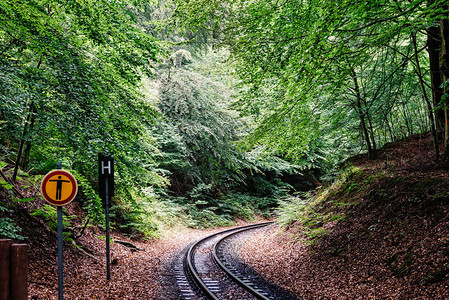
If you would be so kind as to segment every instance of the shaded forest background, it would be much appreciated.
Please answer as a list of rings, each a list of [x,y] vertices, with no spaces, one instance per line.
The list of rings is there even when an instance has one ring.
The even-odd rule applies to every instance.
[[[76,200],[86,213],[86,222],[103,223],[102,205],[97,192],[97,153],[113,154],[116,162],[116,194],[113,200],[113,225],[133,236],[155,237],[164,229],[180,222],[193,227],[228,225],[237,218],[251,219],[257,215],[270,216],[279,203],[332,177],[346,158],[362,152],[376,160],[378,149],[384,144],[418,134],[430,133],[433,138],[435,162],[446,161],[449,154],[449,133],[447,118],[448,50],[449,44],[448,1],[317,1],[176,0],[172,1],[12,1],[0,0],[0,187],[18,202],[32,202],[36,197],[24,197],[20,189],[38,185],[44,174],[54,168],[59,161],[77,177],[80,189]],[[1,237],[23,238],[13,220],[7,216],[0,218]],[[30,213],[50,220],[55,216],[54,208],[42,203]],[[14,208],[0,202],[0,211],[5,215]]]

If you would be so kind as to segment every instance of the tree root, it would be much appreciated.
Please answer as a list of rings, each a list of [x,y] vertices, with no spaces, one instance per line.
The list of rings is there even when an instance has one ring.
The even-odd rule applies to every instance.
[[[83,253],[85,255],[91,258],[97,262],[101,264],[103,264],[103,262],[102,262],[96,257],[90,254],[82,248],[82,246],[76,244],[76,243],[73,239],[72,241],[72,245],[77,249]]]
[[[140,248],[129,242],[125,241],[118,240],[114,240],[115,243],[118,243],[123,245],[131,249],[131,251],[144,251],[144,249]]]

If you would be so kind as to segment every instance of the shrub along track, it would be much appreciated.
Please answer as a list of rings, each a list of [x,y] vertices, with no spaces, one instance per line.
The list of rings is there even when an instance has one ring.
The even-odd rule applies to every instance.
[[[249,231],[258,229],[272,224],[272,222],[244,226],[226,230],[208,236],[195,243],[188,249],[184,259],[179,261],[175,270],[177,282],[183,299],[291,299],[294,297],[286,296],[287,294],[264,280],[257,274],[241,264],[237,263],[238,259],[234,258],[230,250],[234,241]]]

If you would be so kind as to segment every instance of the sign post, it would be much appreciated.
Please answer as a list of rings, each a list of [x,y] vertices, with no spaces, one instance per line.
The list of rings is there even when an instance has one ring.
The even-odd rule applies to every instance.
[[[50,171],[43,179],[41,185],[41,192],[45,200],[52,205],[57,206],[57,235],[58,243],[57,241],[58,253],[58,299],[63,300],[63,233],[62,210],[62,206],[69,204],[75,197],[77,193],[77,182],[74,176],[67,171],[61,169],[61,163],[58,163],[57,170]]]
[[[57,210],[57,238],[58,266],[58,298],[59,300],[63,300],[63,232],[62,211],[62,207],[58,205]]]
[[[99,192],[100,196],[105,202],[106,231],[106,256],[107,276],[107,280],[111,280],[110,263],[110,250],[109,227],[109,213],[110,199],[114,194],[114,161],[112,156],[105,156],[100,153],[98,157],[99,169]]]

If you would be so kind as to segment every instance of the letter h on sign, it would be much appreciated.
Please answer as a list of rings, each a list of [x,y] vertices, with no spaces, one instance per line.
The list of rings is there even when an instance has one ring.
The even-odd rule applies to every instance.
[[[105,200],[105,195],[112,197],[114,194],[114,160],[112,156],[105,156],[100,153],[98,157],[99,167],[99,194],[102,199]]]
[[[112,173],[112,167],[111,160],[101,160],[101,165],[100,167],[102,176],[110,176]]]

